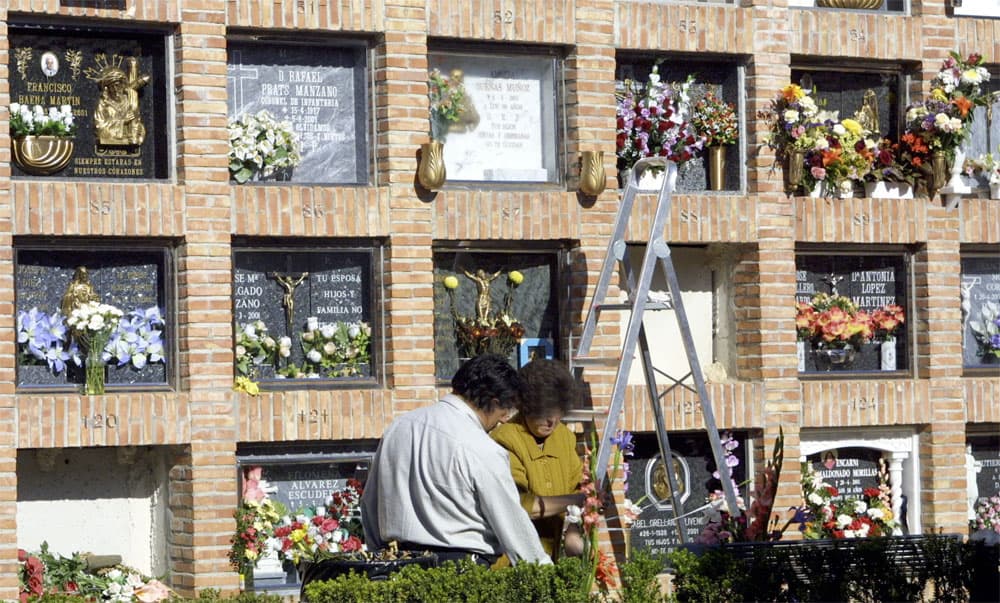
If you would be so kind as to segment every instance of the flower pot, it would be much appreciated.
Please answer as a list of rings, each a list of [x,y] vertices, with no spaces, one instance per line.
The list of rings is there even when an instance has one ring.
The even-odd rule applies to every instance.
[[[725,182],[726,154],[726,147],[721,145],[712,146],[707,148],[708,163],[709,189],[713,191],[719,191],[723,190]]]
[[[85,359],[86,374],[84,388],[84,394],[89,395],[101,395],[105,393],[106,373],[107,368],[101,357],[103,346],[99,347],[94,346],[88,353]]]
[[[443,143],[438,141],[421,144],[420,157],[417,174],[419,183],[427,190],[437,190],[441,188],[446,180],[446,170],[443,155]]]
[[[832,185],[825,180],[817,181],[809,196],[813,198],[827,197],[841,199],[854,198],[853,181],[849,180],[845,180],[837,185]]]
[[[897,368],[897,341],[895,337],[890,337],[881,343],[880,348],[880,360],[881,358],[880,369],[883,371],[895,371]]]
[[[856,351],[849,343],[842,348],[823,348],[815,349],[813,353],[816,359],[817,368],[822,371],[843,370],[848,369],[852,366],[856,355]]]
[[[1000,199],[1000,183],[992,183],[989,185],[990,193],[990,199]]]
[[[902,199],[911,199],[914,197],[913,186],[907,183],[879,181],[877,182],[865,182],[865,193],[867,198]]]
[[[12,139],[11,145],[13,161],[24,172],[32,175],[43,176],[51,175],[60,171],[66,167],[72,157],[74,149],[74,142],[72,138],[52,136],[25,136]]]
[[[785,168],[785,191],[789,194],[794,194],[798,188],[801,181],[804,175],[805,159],[805,152],[800,150],[792,150],[788,152],[787,161]]]
[[[579,191],[587,196],[598,196],[605,190],[606,184],[606,173],[604,165],[604,151],[585,151],[581,152]]]

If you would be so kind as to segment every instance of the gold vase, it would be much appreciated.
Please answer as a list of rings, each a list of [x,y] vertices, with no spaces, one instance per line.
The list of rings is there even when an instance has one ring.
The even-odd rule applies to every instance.
[[[425,188],[429,190],[436,190],[440,189],[446,180],[446,170],[443,155],[443,143],[439,141],[433,141],[421,145],[420,156],[417,175],[419,183]]]
[[[707,147],[708,163],[709,189],[713,191],[719,191],[723,190],[725,182],[726,152],[726,147],[721,145]]]
[[[804,174],[805,151],[794,149],[788,152],[785,174],[785,189],[787,194],[794,194],[798,188]]]
[[[604,151],[585,151],[581,152],[579,191],[587,196],[598,196],[605,190],[606,184],[606,173],[604,165]]]
[[[929,195],[932,199],[936,193],[946,184],[950,176],[947,156],[944,151],[937,151],[932,154],[931,163],[932,168],[930,182],[928,188]]]
[[[73,154],[74,143],[72,138],[53,136],[23,136],[21,137],[13,138],[11,143],[13,160],[22,171],[31,175],[46,176],[59,172],[67,166]]]

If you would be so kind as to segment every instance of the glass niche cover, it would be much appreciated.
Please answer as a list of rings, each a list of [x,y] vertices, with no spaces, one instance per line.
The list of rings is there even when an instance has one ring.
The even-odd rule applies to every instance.
[[[961,283],[961,302],[963,326],[963,365],[967,368],[990,368],[995,371],[1000,365],[1000,256],[985,255],[963,257],[961,261],[962,270]]]
[[[449,182],[538,183],[558,183],[557,73],[558,61],[554,56],[540,56],[434,52],[429,55],[430,69],[436,69],[453,82],[461,81],[465,89],[467,105],[458,122],[451,124],[443,137],[445,163]]]
[[[362,184],[367,182],[369,169],[367,137],[368,105],[366,48],[360,44],[333,46],[316,44],[260,42],[236,38],[228,41],[227,97],[231,142],[231,170],[236,181],[271,182],[341,184]],[[274,169],[256,169],[264,166],[243,162],[251,171],[241,175],[234,167],[241,158],[232,156],[244,144],[251,148],[262,140],[263,134],[252,134],[275,122],[297,138],[297,156],[288,161],[277,157],[272,161],[265,156],[262,161],[273,165]],[[244,132],[247,136],[234,138],[233,131]],[[265,110],[273,120],[261,114]]]
[[[340,380],[358,381],[371,378],[373,371],[372,323],[376,252],[375,248],[330,249],[321,251],[295,251],[267,248],[242,248],[234,251],[233,287],[236,385],[239,389],[251,391],[261,382],[276,384],[297,380],[321,381]]]
[[[870,255],[826,254],[801,254],[796,257],[796,327],[798,343],[798,367],[800,372],[825,374],[838,372],[901,371],[908,369],[908,282],[906,278],[906,257],[902,254]]]

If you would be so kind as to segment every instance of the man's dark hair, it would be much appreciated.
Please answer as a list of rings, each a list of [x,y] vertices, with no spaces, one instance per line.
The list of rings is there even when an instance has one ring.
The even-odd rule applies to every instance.
[[[518,407],[521,414],[525,416],[546,416],[556,411],[566,414],[577,404],[578,387],[573,375],[560,363],[551,359],[536,358],[519,369],[519,375],[525,381],[526,391]]]
[[[505,358],[495,354],[484,354],[473,358],[462,365],[452,379],[451,383],[453,391],[482,410],[489,410],[494,407],[491,403],[494,398],[498,400],[498,408],[513,408],[518,404],[524,389],[524,383],[516,371]]]

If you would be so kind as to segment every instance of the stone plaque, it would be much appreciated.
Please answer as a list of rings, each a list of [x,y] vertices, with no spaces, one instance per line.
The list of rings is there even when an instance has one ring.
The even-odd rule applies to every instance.
[[[368,460],[364,460],[311,462],[280,464],[263,464],[262,476],[275,491],[270,494],[271,498],[284,504],[290,512],[325,504],[325,500],[333,491],[343,489],[348,478],[357,478],[363,482],[367,474]]]
[[[70,105],[77,126],[71,161],[55,176],[63,178],[150,179],[168,177],[169,139],[167,124],[168,106],[164,36],[129,32],[50,28],[41,31],[27,28],[10,27],[10,102],[30,106],[39,105],[45,110],[52,106]],[[13,176],[26,176],[16,161],[11,161]]]
[[[826,483],[838,489],[839,495],[833,500],[841,500],[846,497],[861,498],[865,488],[879,487],[879,460],[883,453],[878,450],[859,447],[849,447],[847,448],[831,449],[809,456],[807,460]]]
[[[636,443],[635,455],[630,462],[630,474],[626,494],[630,500],[636,501],[646,497],[640,505],[643,510],[631,528],[631,545],[654,554],[664,554],[680,545],[681,541],[674,520],[675,515],[664,467],[660,459],[656,435],[651,433],[638,433],[633,435]],[[687,542],[694,542],[707,522],[704,513],[694,511],[705,504],[710,492],[721,489],[721,483],[711,475],[716,468],[707,435],[700,434],[669,434],[674,475],[678,483],[682,509],[676,515],[682,516],[692,513],[680,519]],[[733,470],[733,476],[738,484],[746,480],[746,434],[733,434],[740,445],[734,452],[740,462]]]
[[[1000,358],[992,354],[984,352],[970,324],[974,320],[982,324],[989,320],[988,310],[984,316],[985,305],[989,302],[1000,309],[1000,257],[994,256],[964,257],[961,262],[962,268],[961,302],[963,325],[963,365],[967,367],[1000,367]]]
[[[524,282],[516,289],[511,306],[511,315],[525,327],[525,339],[549,339],[554,342],[559,342],[556,253],[529,253],[513,254],[493,252],[451,251],[439,251],[434,254],[434,309],[435,374],[440,379],[450,379],[459,366],[458,350],[455,340],[454,321],[451,314],[449,297],[442,283],[445,276],[456,276],[460,285],[455,292],[456,310],[461,316],[476,316],[477,285],[462,273],[466,270],[473,272],[482,267],[489,275],[501,270],[500,276],[492,282],[490,287],[493,312],[500,311],[509,286],[506,272],[517,270],[524,275]],[[517,366],[517,347],[509,358],[513,366]],[[552,357],[559,358],[558,348]]]
[[[80,265],[87,268],[90,283],[101,302],[115,306],[125,313],[157,307],[166,321],[166,288],[167,257],[162,250],[132,249],[125,255],[110,250],[50,249],[32,249],[18,249],[15,273],[15,294],[17,311],[28,311],[35,308],[50,315],[60,310],[62,298]],[[130,364],[119,366],[112,360],[108,367],[107,384],[164,384],[167,380],[166,361],[148,364],[139,370]],[[19,357],[18,384],[26,386],[83,383],[83,371],[70,366],[66,373],[45,378],[36,369],[45,367],[21,366]],[[169,333],[165,325],[161,334],[167,356],[170,348],[167,344]]]
[[[302,142],[302,163],[295,167],[290,181],[300,183],[366,183],[368,179],[367,145],[368,101],[365,48],[360,46],[340,47],[270,42],[266,44],[239,40],[230,40],[227,72],[229,118],[266,109],[279,119],[290,121]]]
[[[859,309],[870,313],[888,304],[897,304],[907,309],[906,292],[905,263],[903,255],[867,256],[845,256],[831,253],[826,255],[801,254],[796,256],[796,302],[808,302],[818,293],[836,293],[850,298]],[[845,368],[854,371],[881,370],[879,343],[874,342],[864,346],[856,355],[854,362]],[[906,340],[906,329],[905,324],[896,335],[897,359],[897,370],[907,369]],[[805,372],[825,370],[825,366],[817,363],[815,356],[807,349]]]
[[[431,68],[439,68],[444,75],[461,71],[470,108],[462,122],[453,125],[448,132],[444,152],[449,181],[536,182],[554,182],[558,180],[556,165],[556,88],[554,82],[555,61],[552,57],[451,55],[435,54],[430,57]]]
[[[969,435],[967,441],[970,446],[973,457],[978,464],[976,468],[976,488],[975,492],[977,500],[981,502],[992,496],[1000,495],[1000,435]]]
[[[242,249],[234,251],[234,316],[237,327],[260,319],[266,324],[269,334],[276,339],[286,335],[292,338],[290,362],[300,364],[304,358],[299,336],[305,330],[308,317],[316,317],[319,323],[334,323],[371,322],[373,259],[372,250],[337,250],[310,252]]]

